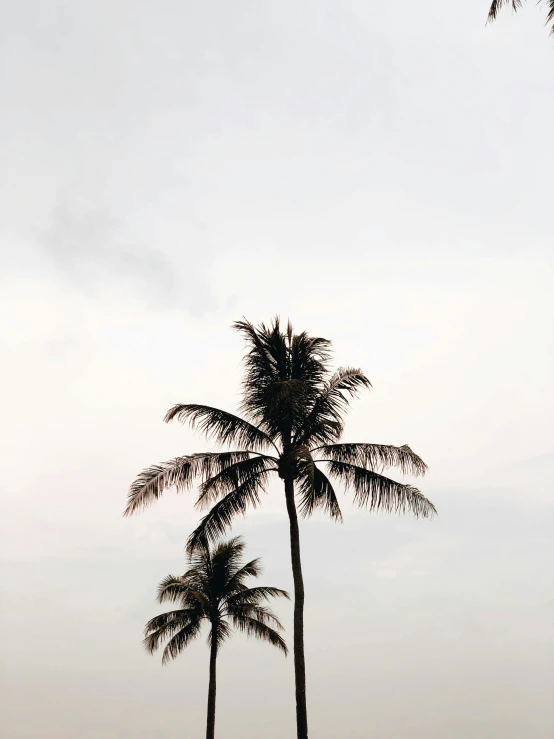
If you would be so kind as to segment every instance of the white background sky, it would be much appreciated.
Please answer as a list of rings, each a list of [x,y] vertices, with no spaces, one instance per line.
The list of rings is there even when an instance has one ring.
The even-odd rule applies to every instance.
[[[208,653],[201,642],[166,669],[140,649],[141,627],[156,611],[155,586],[166,573],[183,571],[183,543],[198,517],[190,500],[171,495],[133,520],[121,519],[128,484],[143,466],[205,447],[186,430],[160,423],[169,405],[190,400],[236,409],[242,346],[228,326],[243,315],[256,322],[280,313],[301,329],[333,339],[338,363],[362,366],[375,388],[355,404],[345,438],[411,445],[431,466],[423,487],[441,514],[428,523],[349,510],[342,528],[316,518],[302,526],[307,596],[306,632],[310,729],[316,739],[436,739],[548,739],[554,730],[553,547],[553,385],[552,132],[554,128],[554,42],[543,25],[544,12],[531,3],[516,17],[505,11],[495,25],[485,27],[487,2],[258,1],[38,3],[3,3],[0,36],[0,219],[1,423],[2,735],[9,739],[171,739],[204,735]],[[294,722],[292,661],[239,637],[220,656],[218,724],[222,739],[292,737]],[[251,556],[264,556],[267,583],[291,589],[284,508],[277,485],[264,508],[235,527],[247,536]],[[289,625],[290,607],[279,607]]]

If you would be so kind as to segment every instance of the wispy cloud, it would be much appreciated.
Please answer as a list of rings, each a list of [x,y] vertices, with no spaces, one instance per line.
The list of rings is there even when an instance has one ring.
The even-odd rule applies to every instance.
[[[89,203],[83,203],[69,197],[59,199],[53,211],[50,225],[37,233],[38,242],[66,277],[87,289],[94,288],[110,279],[117,279],[118,283],[126,279],[139,283],[153,294],[160,297],[172,291],[175,285],[170,263],[160,252],[147,246],[127,240],[123,227],[108,210]]]

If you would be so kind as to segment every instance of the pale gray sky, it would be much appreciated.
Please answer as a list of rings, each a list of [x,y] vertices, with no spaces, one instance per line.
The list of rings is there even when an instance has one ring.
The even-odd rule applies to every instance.
[[[1,2],[0,119],[0,283],[2,504],[0,553],[2,576],[1,729],[7,739],[171,739],[204,735],[208,653],[202,643],[166,669],[140,649],[142,625],[157,612],[154,589],[161,578],[184,567],[183,544],[197,517],[190,500],[171,495],[140,517],[121,519],[128,484],[143,466],[206,446],[185,429],[160,423],[169,405],[190,400],[236,408],[242,344],[228,326],[243,315],[257,322],[279,313],[309,331],[334,340],[338,362],[363,366],[375,388],[353,408],[346,438],[411,445],[431,466],[423,487],[441,513],[430,523],[347,510],[343,527],[316,518],[302,525],[306,585],[309,716],[313,737],[363,739],[548,739],[554,730],[554,584],[551,535],[554,522],[552,173],[554,169],[554,46],[533,3],[485,28],[487,2],[260,1],[146,2],[119,0],[78,3]],[[294,733],[292,660],[238,637],[221,653],[217,721],[221,737],[281,739]],[[263,510],[238,523],[253,556],[264,556],[267,582],[291,589],[284,507],[276,485]],[[290,606],[278,608],[290,626]]]

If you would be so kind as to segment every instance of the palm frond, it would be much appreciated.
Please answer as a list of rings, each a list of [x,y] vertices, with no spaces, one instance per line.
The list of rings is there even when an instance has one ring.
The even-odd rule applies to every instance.
[[[277,616],[268,608],[259,605],[251,604],[228,604],[227,610],[227,614],[233,622],[247,618],[251,618],[255,619],[261,623],[277,630],[283,631],[284,628]]]
[[[334,395],[338,401],[347,405],[348,401],[344,393],[348,393],[351,398],[356,396],[361,389],[372,387],[371,383],[360,368],[342,367],[337,369],[332,377],[326,386],[326,390],[327,394]]]
[[[430,517],[437,513],[432,503],[415,487],[402,484],[383,476],[355,465],[337,461],[328,462],[330,475],[341,481],[347,489],[352,488],[354,492],[354,499],[360,506],[369,507],[369,510],[404,513],[408,510],[417,517]]]
[[[159,498],[167,488],[175,487],[179,493],[188,490],[198,478],[207,479],[239,462],[250,458],[250,453],[241,451],[233,452],[217,452],[199,453],[175,458],[167,462],[149,467],[139,474],[129,489],[127,504],[124,515],[129,516],[146,507]]]
[[[369,380],[360,369],[352,368],[339,368],[318,394],[312,407],[295,437],[295,442],[301,444],[310,443],[327,443],[339,439],[343,429],[343,417],[349,405],[349,398],[355,397],[362,388],[370,388],[371,384]]]
[[[427,472],[428,467],[418,455],[414,453],[408,445],[398,447],[389,445],[356,443],[337,443],[313,448],[313,453],[318,452],[323,457],[333,460],[353,464],[376,471],[392,467],[398,467],[402,473],[416,476],[423,475]]]
[[[246,589],[244,582],[248,577],[259,577],[262,573],[261,558],[256,558],[246,564],[235,572],[228,582],[227,587],[228,594],[229,596],[239,591]]]
[[[276,597],[283,597],[290,600],[289,594],[285,591],[274,587],[264,586],[257,586],[259,587],[247,588],[236,592],[225,599],[228,608],[232,608],[246,606],[258,606],[262,601],[266,601]]]
[[[162,613],[148,621],[144,629],[144,637],[155,634],[153,632],[160,632],[166,628],[169,632],[174,631],[180,628],[194,620],[191,609],[179,609]]]
[[[232,616],[231,619],[233,624],[237,630],[244,632],[247,636],[256,638],[260,640],[268,642],[282,651],[287,655],[288,651],[286,643],[277,630],[269,626],[261,620],[247,616]]]
[[[269,381],[273,382],[286,377],[287,355],[286,336],[291,338],[292,328],[289,324],[286,335],[281,332],[279,318],[275,317],[272,326],[268,327],[262,323],[257,329],[249,320],[235,321],[232,327],[242,335],[249,350],[244,360],[247,372],[252,378],[265,383]]]
[[[501,10],[504,6],[511,5],[512,9],[514,12],[521,8],[523,4],[522,0],[492,0],[488,15],[488,21],[491,22],[495,20]],[[554,0],[538,0],[539,4],[544,1],[547,7],[546,25],[552,23],[551,32],[554,36]]]
[[[292,336],[290,340],[290,376],[314,387],[321,387],[325,381],[328,373],[328,364],[331,358],[331,342],[321,337],[310,337],[305,331]]]
[[[549,23],[553,23],[552,30],[551,28],[551,33],[554,34],[554,0],[547,0],[548,4],[547,7],[548,9],[546,22]]]
[[[180,602],[183,607],[193,607],[196,612],[207,614],[209,611],[209,595],[206,581],[197,570],[191,570],[183,576],[177,577],[169,575],[162,581],[158,587],[157,599],[159,603],[172,602],[170,603]]]
[[[217,651],[219,651],[224,642],[231,636],[231,630],[228,624],[223,620],[219,620],[216,625],[215,632],[215,637],[216,641]],[[207,645],[211,647],[214,636],[214,630],[210,629],[207,639]]]
[[[199,508],[204,508],[224,495],[239,487],[251,477],[257,475],[262,472],[266,472],[277,469],[275,466],[276,462],[275,458],[258,455],[242,460],[222,470],[216,475],[204,481],[199,488],[199,495],[195,505]]]
[[[211,551],[211,555],[212,569],[219,560],[224,562],[226,570],[230,572],[236,571],[236,567],[240,562],[246,546],[245,539],[241,536],[235,536],[230,539],[218,543]]]
[[[201,626],[201,621],[196,622],[194,621],[189,624],[178,631],[168,642],[162,654],[162,665],[164,665],[176,657],[199,635]]]
[[[187,543],[187,552],[193,552],[199,542],[205,541],[212,542],[222,535],[230,527],[235,516],[240,514],[244,515],[250,506],[255,508],[260,504],[259,490],[265,491],[269,472],[263,471],[250,477],[237,488],[229,493],[217,503],[213,507],[207,515],[203,517],[195,530],[190,536]]]
[[[233,328],[242,335],[245,340],[248,350],[243,360],[245,369],[243,384],[243,399],[240,407],[247,415],[258,423],[263,424],[266,420],[270,420],[270,434],[274,439],[279,433],[275,426],[271,427],[271,422],[265,409],[267,388],[282,380],[289,379],[287,373],[287,353],[286,336],[281,332],[279,319],[275,318],[272,327],[266,327],[263,323],[257,328],[247,320],[238,321],[233,324]]]
[[[168,575],[161,582],[158,587],[157,596],[158,602],[177,602],[183,599],[183,595],[187,588],[187,586],[181,577],[177,577],[172,575]]]
[[[186,637],[187,643],[198,634],[200,628],[201,622],[198,612],[193,609],[181,609],[160,614],[147,622],[145,629],[145,637],[143,643],[145,647],[151,654],[158,649],[162,641],[173,638],[177,634],[184,631],[180,638]],[[187,645],[183,642],[183,647]]]
[[[511,5],[513,10],[516,11],[523,5],[522,0],[492,0],[492,2],[489,11],[488,19],[491,21],[495,20],[500,10],[506,5]]]
[[[196,428],[208,438],[213,439],[221,444],[228,445],[234,443],[255,451],[262,450],[274,446],[272,441],[261,429],[238,416],[213,407],[197,404],[176,404],[166,413],[164,421],[169,422],[174,419],[184,423],[188,421],[192,429]]]
[[[299,489],[300,499],[299,512],[304,517],[309,517],[317,509],[321,509],[337,522],[342,522],[342,515],[336,495],[331,483],[325,474],[312,462],[310,475],[302,475],[299,479]]]

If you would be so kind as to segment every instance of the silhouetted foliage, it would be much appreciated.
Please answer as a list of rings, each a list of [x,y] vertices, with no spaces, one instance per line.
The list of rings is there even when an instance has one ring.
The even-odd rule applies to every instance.
[[[493,0],[490,8],[488,17],[489,21],[494,21],[497,17],[500,10],[507,5],[511,5],[513,11],[517,11],[523,4],[523,0]],[[539,3],[544,2],[547,7],[546,25],[552,23],[551,34],[554,34],[554,0],[538,0]]]
[[[180,577],[169,575],[160,584],[158,590],[158,602],[178,604],[178,609],[158,615],[146,624],[144,644],[149,652],[153,653],[165,642],[162,659],[164,664],[178,656],[200,633],[204,623],[209,624],[208,643],[210,650],[210,672],[206,739],[213,739],[215,729],[216,661],[219,650],[234,628],[258,639],[268,642],[287,654],[287,647],[279,632],[284,628],[277,618],[264,603],[274,597],[290,598],[286,592],[277,588],[265,586],[249,588],[245,582],[250,578],[257,578],[261,573],[260,559],[255,559],[243,565],[242,558],[245,544],[239,536],[228,541],[220,543],[212,549],[205,543],[199,543],[195,550],[189,554],[189,569]]]
[[[331,345],[328,340],[294,332],[290,323],[283,330],[277,317],[271,324],[256,327],[247,321],[239,321],[233,326],[246,340],[241,408],[242,417],[204,405],[179,403],[167,412],[165,419],[185,421],[222,445],[240,447],[235,451],[212,452],[181,457],[143,471],[131,486],[125,513],[129,515],[156,500],[166,488],[173,486],[183,492],[199,481],[198,507],[208,511],[188,540],[188,549],[192,553],[200,542],[215,541],[227,531],[236,516],[258,506],[272,476],[276,474],[283,480],[290,527],[291,557],[295,592],[294,615],[294,649],[298,739],[307,739],[303,623],[304,590],[301,566],[298,515],[307,516],[320,509],[337,521],[343,520],[333,483],[337,482],[352,493],[357,504],[375,511],[411,513],[418,517],[430,517],[436,512],[432,503],[414,486],[394,481],[382,473],[389,468],[397,466],[403,474],[422,475],[428,470],[422,459],[407,446],[341,442],[345,415],[351,399],[372,384],[359,368],[330,369]]]

